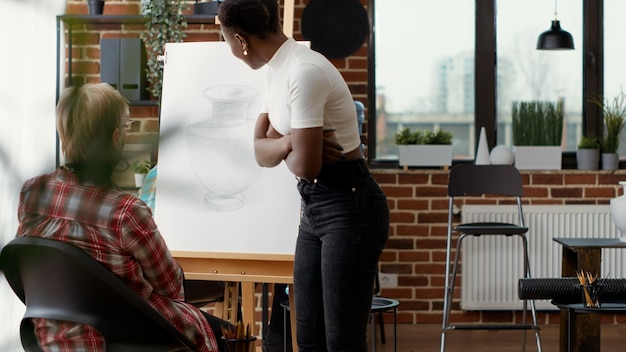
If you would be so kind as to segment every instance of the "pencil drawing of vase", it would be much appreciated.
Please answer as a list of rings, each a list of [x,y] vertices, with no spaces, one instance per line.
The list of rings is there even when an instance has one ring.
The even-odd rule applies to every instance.
[[[251,87],[232,85],[222,85],[208,88],[203,91],[204,97],[211,101],[211,115],[206,119],[188,126],[187,132],[189,152],[193,170],[198,179],[208,192],[204,196],[204,203],[207,207],[218,210],[229,211],[241,208],[244,204],[245,197],[242,192],[252,185],[260,173],[260,168],[255,161],[253,147],[253,130],[254,120],[248,118],[248,112],[250,104],[257,96],[257,91]]]

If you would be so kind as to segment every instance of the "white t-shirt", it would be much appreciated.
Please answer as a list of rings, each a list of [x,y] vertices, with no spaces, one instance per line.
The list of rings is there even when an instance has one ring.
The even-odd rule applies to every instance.
[[[273,127],[283,135],[291,133],[291,129],[321,127],[325,130],[333,129],[338,142],[346,153],[358,148],[361,143],[358,128],[356,109],[352,96],[347,85],[338,70],[321,54],[312,50],[290,38],[279,49],[268,63],[265,103],[261,112],[269,114],[269,119]]]

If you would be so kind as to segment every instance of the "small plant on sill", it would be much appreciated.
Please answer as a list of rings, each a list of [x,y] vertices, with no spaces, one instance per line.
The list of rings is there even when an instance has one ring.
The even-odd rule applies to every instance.
[[[447,145],[452,144],[453,136],[451,132],[439,129],[435,131],[427,131],[423,132],[419,130],[412,131],[407,127],[394,135],[394,142],[398,145],[418,145],[422,144],[435,145]]]
[[[152,166],[151,162],[144,160],[138,160],[133,162],[132,166],[135,174],[146,174],[151,170]]]

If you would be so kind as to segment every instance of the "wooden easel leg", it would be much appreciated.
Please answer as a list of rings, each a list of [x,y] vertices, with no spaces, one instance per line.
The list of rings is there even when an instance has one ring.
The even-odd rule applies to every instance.
[[[255,303],[254,299],[255,283],[253,282],[242,282],[242,315],[244,326],[250,326],[253,331],[255,331],[255,324],[254,313]]]
[[[294,289],[293,284],[289,284],[289,296],[290,318],[291,329],[292,343],[292,351],[297,352],[298,350],[297,340],[296,321],[296,308],[294,299],[295,293]]]

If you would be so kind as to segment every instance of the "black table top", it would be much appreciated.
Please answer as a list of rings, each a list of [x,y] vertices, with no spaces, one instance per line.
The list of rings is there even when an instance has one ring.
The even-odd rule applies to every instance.
[[[626,242],[622,242],[619,238],[553,238],[554,241],[566,247],[573,248],[626,248]]]
[[[626,313],[626,302],[609,302],[601,303],[601,307],[587,307],[582,303],[561,303],[554,301],[550,302],[555,305],[561,309],[566,309],[578,313],[587,313],[591,314],[595,313],[610,314],[622,313]]]

